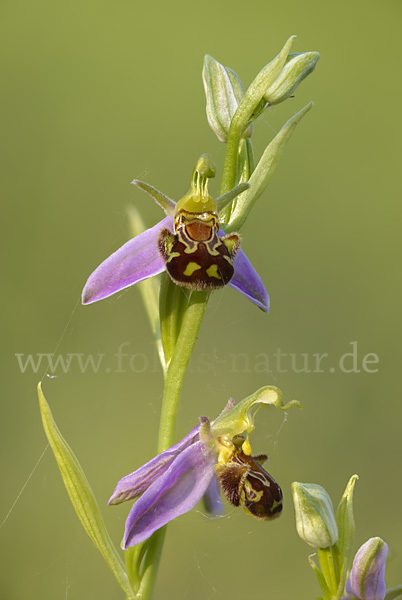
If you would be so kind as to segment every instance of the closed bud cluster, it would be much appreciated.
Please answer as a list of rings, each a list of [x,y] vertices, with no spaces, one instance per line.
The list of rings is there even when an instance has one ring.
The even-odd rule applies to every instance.
[[[278,55],[260,71],[251,84],[247,91],[236,73],[232,70],[224,66],[208,55],[204,58],[203,79],[206,97],[206,110],[209,125],[220,141],[227,142],[230,128],[233,118],[239,107],[239,120],[244,128],[242,132],[242,138],[252,137],[252,123],[263,111],[267,106],[282,102],[291,96],[299,85],[315,68],[320,55],[318,52],[289,53],[295,37],[291,35]]]

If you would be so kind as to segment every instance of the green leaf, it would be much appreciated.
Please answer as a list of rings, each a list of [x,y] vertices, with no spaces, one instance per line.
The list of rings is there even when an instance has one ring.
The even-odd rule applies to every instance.
[[[129,600],[133,600],[137,598],[131,587],[122,562],[117,550],[113,544],[107,531],[99,508],[89,483],[75,455],[61,434],[54,420],[49,406],[42,391],[41,383],[38,383],[38,395],[43,427],[59,468],[64,484],[77,515],[86,532],[102,555],[115,576],[119,584]]]

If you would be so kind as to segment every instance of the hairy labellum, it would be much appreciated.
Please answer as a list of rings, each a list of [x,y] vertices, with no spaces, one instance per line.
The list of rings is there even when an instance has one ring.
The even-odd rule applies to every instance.
[[[202,290],[211,290],[225,286],[231,279],[234,273],[233,260],[240,246],[240,237],[235,233],[222,237],[218,235],[219,227],[217,214],[213,212],[192,212],[181,210],[175,214],[175,234],[166,228],[161,231],[159,239],[159,247],[166,264],[166,269],[172,279],[176,283],[190,288]]]
[[[235,506],[242,505],[248,514],[264,520],[270,520],[280,516],[282,509],[282,490],[269,473],[264,470],[261,465],[267,458],[266,454],[253,457],[246,454],[237,446],[230,459],[225,463],[219,463],[216,467],[216,473],[226,498]]]

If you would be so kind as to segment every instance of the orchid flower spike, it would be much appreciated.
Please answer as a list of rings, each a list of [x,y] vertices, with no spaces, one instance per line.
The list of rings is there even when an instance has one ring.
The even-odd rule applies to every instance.
[[[102,299],[166,270],[176,284],[197,290],[212,290],[221,288],[227,285],[237,290],[264,311],[269,312],[269,297],[261,279],[240,247],[240,236],[236,233],[226,234],[219,227],[219,212],[229,205],[235,198],[250,186],[243,182],[215,201],[208,192],[208,180],[215,176],[215,169],[212,159],[209,155],[202,155],[193,172],[190,190],[177,204],[172,200],[148,184],[137,180],[132,182],[152,196],[164,210],[167,216],[156,225],[130,240],[98,266],[88,279],[82,294],[82,304],[89,304]]]
[[[282,493],[280,487],[262,465],[267,459],[266,455],[253,456],[248,436],[254,428],[254,416],[261,405],[272,405],[284,411],[293,405],[301,406],[294,400],[284,404],[279,388],[266,386],[237,404],[231,399],[220,416],[211,423],[206,417],[200,417],[200,424],[179,442],[119,481],[108,503],[111,505],[138,498],[127,518],[122,548],[133,546],[147,539],[158,529],[177,517],[191,510],[204,497],[205,503],[212,514],[219,514],[221,510],[219,486],[228,500],[235,506],[242,505],[246,513],[263,520],[271,520],[279,516],[282,510]]]

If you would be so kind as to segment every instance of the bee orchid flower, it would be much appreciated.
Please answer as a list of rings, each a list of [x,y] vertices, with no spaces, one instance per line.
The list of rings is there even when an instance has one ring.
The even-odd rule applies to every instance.
[[[220,509],[219,487],[230,502],[235,506],[241,505],[247,513],[262,520],[270,520],[280,516],[282,509],[282,493],[280,487],[262,465],[267,459],[266,455],[252,456],[248,435],[254,428],[254,415],[261,405],[273,405],[284,411],[298,402],[293,400],[285,404],[279,389],[266,386],[237,404],[231,399],[221,414],[211,424],[207,417],[200,417],[200,424],[179,442],[119,481],[108,503],[110,505],[118,504],[127,500],[136,500],[127,518],[122,547],[126,548],[137,544],[147,539],[158,529],[177,517],[191,510],[204,497],[210,512],[217,513]]]
[[[89,304],[102,299],[166,270],[176,284],[195,290],[212,290],[221,288],[227,285],[237,290],[264,311],[269,312],[269,297],[261,279],[240,247],[240,236],[236,233],[226,234],[219,227],[219,212],[231,203],[233,199],[249,187],[248,183],[241,183],[216,201],[209,194],[207,189],[208,179],[215,176],[215,169],[209,155],[202,155],[193,172],[190,191],[177,204],[172,200],[148,184],[137,180],[132,182],[152,196],[165,211],[166,217],[154,226],[130,240],[98,266],[90,276],[83,290],[82,299],[83,304]]]

